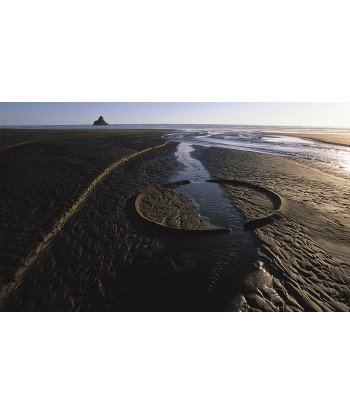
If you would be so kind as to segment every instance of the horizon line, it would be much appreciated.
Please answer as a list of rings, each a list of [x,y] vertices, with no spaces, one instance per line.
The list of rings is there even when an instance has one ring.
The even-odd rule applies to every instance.
[[[350,126],[336,126],[314,125],[295,125],[273,124],[242,124],[220,123],[172,123],[168,122],[166,123],[109,123],[105,126],[95,126],[96,127],[103,127],[117,125],[194,125],[223,126],[232,126],[263,127],[280,127],[303,128],[317,128],[340,129],[338,128],[350,129]],[[0,128],[15,127],[31,127],[36,126],[40,127],[71,126],[94,126],[94,125],[90,123],[88,124],[10,124],[0,125]]]

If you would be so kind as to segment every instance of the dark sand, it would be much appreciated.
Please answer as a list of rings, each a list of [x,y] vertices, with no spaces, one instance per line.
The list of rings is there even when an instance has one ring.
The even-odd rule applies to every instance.
[[[268,311],[337,310],[348,311],[350,306],[349,289],[350,264],[348,257],[350,242],[350,194],[347,181],[319,171],[309,162],[303,166],[285,158],[261,154],[221,149],[197,149],[195,154],[211,172],[212,177],[248,181],[270,189],[282,197],[281,208],[274,220],[257,229],[248,230],[255,239],[263,266],[234,268],[220,279],[220,264],[208,259],[213,245],[219,253],[222,236],[211,236],[204,239],[191,236],[170,236],[142,221],[135,210],[135,197],[148,189],[167,183],[179,167],[174,155],[177,143],[165,144],[160,130],[102,130],[27,130],[1,130],[1,153],[1,213],[0,302],[2,310],[88,311],[93,310],[215,310]],[[160,221],[165,209],[164,222],[170,224],[173,211],[179,213],[174,225],[192,228],[203,223],[192,200],[168,192],[151,196],[143,207],[145,215]],[[250,220],[273,214],[275,207],[267,195],[252,189],[222,184],[226,194]],[[209,290],[205,283],[212,274],[211,265],[218,276],[216,285]],[[11,146],[30,141],[35,143]]]
[[[26,285],[31,285],[27,277],[28,271],[24,273],[25,279],[16,276],[25,262],[34,255],[38,257],[30,268],[36,274],[40,261],[46,258],[47,252],[46,246],[42,254],[42,243],[48,241],[48,248],[55,242],[60,232],[51,240],[51,235],[66,213],[73,209],[73,216],[78,214],[86,202],[76,206],[77,202],[106,168],[117,161],[150,147],[164,144],[165,140],[161,138],[163,132],[159,130],[97,131],[30,130],[26,131],[13,130],[1,136],[3,142],[11,142],[11,135],[16,143],[41,140],[37,142],[9,147],[0,153],[1,163],[1,251],[0,255],[1,277],[0,300],[23,291],[25,299],[27,294],[25,289],[17,288],[17,280],[23,279]],[[162,148],[161,157],[153,161],[156,155],[142,154],[137,158],[126,162],[127,176],[120,173],[118,183],[119,187],[127,190],[127,196],[111,191],[105,196],[106,202],[111,200],[114,216],[120,203],[124,208],[125,201],[144,186],[159,182],[170,157],[175,168],[172,155],[176,145],[171,143],[172,149]],[[103,181],[94,188],[87,198],[97,198],[97,204],[100,204],[98,193]],[[118,225],[128,227],[123,222],[123,217],[111,224],[113,233]],[[35,298],[42,294],[39,286],[32,285],[30,289],[35,292]],[[66,272],[69,267],[69,259],[61,265],[59,272]],[[55,263],[51,263],[45,272],[50,273]],[[51,309],[48,305],[33,308],[36,309]],[[122,234],[121,239],[132,237],[132,230],[127,236]],[[68,218],[68,224],[63,227],[68,229],[72,219]],[[96,252],[90,251],[88,255],[95,256]],[[93,216],[88,220],[95,224]],[[100,228],[94,228],[93,232],[99,232]],[[95,235],[87,235],[86,238],[91,238]],[[125,167],[121,164],[120,171]],[[23,309],[29,308],[24,304]]]
[[[173,190],[162,186],[156,187],[153,186],[140,194],[137,198],[135,205],[138,212],[141,217],[151,223],[162,226],[167,229],[182,230],[208,230],[212,228],[210,221],[201,217],[198,206],[190,197],[184,194],[177,193]]]
[[[86,140],[89,139],[94,139],[99,137],[108,139],[109,138],[126,136],[139,137],[139,138],[145,135],[149,137],[153,132],[156,138],[163,133],[160,129],[155,130],[147,129],[148,130],[137,129],[131,130],[109,129],[97,128],[91,129],[14,129],[0,128],[0,149],[1,151],[7,148],[35,142],[38,143],[52,141],[67,141],[69,142],[74,139]]]

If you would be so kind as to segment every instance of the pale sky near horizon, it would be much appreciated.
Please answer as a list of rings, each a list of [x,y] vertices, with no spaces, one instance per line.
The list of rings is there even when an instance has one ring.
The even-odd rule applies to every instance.
[[[265,102],[255,103],[243,102],[239,103],[191,102],[150,102],[92,103],[86,102],[32,103],[28,102],[10,103],[0,102],[0,125],[76,125],[84,124],[89,125],[101,115],[110,124],[233,124],[256,125],[306,126],[317,127],[339,127],[350,128],[350,103],[273,103]]]

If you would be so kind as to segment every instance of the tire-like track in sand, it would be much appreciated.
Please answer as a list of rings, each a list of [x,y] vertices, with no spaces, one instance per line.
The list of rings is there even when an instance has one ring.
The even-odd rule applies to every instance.
[[[167,140],[167,142],[138,151],[122,158],[112,163],[108,166],[97,176],[95,178],[73,204],[60,218],[54,225],[50,232],[49,232],[44,236],[42,241],[38,244],[31,254],[28,255],[22,266],[17,269],[14,276],[14,280],[8,284],[6,291],[3,292],[0,299],[0,307],[5,303],[8,297],[22,282],[27,271],[45,251],[51,242],[58,234],[73,216],[82,206],[101,181],[115,169],[132,159],[146,153],[166,146],[172,142]]]

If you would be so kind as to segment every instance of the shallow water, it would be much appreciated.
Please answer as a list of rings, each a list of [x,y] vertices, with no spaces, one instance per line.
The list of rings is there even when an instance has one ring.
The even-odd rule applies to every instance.
[[[182,167],[171,179],[172,182],[190,180],[192,184],[182,185],[175,189],[177,192],[186,194],[192,197],[198,205],[200,213],[204,216],[209,218],[213,224],[224,228],[235,227],[240,230],[244,225],[244,218],[237,208],[233,205],[229,199],[224,196],[223,190],[219,184],[206,182],[211,178],[210,174],[200,161],[192,157],[191,153],[194,151],[193,145],[185,142],[179,144],[178,148],[175,154]]]
[[[176,174],[171,177],[171,182],[186,180],[192,180],[191,184],[179,186],[176,191],[190,195],[198,204],[201,215],[210,219],[211,223],[221,228],[231,228],[232,232],[220,235],[200,237],[195,240],[183,240],[170,242],[171,248],[174,252],[181,250],[202,258],[201,270],[206,276],[206,292],[214,294],[213,301],[215,298],[217,289],[218,301],[222,301],[223,292],[232,299],[235,295],[239,295],[242,282],[248,274],[261,268],[263,264],[258,252],[259,242],[254,234],[244,229],[245,218],[239,210],[224,194],[224,190],[219,184],[205,182],[210,179],[210,174],[200,161],[192,157],[193,146],[186,142],[181,142],[175,154],[182,167]],[[225,306],[224,302],[220,305]]]
[[[299,159],[310,160],[321,163],[328,167],[342,170],[346,172],[350,172],[350,148],[321,142],[310,139],[306,139],[295,137],[290,137],[282,135],[278,136],[270,136],[258,128],[238,127],[215,127],[207,128],[203,127],[201,128],[184,128],[175,132],[166,134],[166,138],[180,141],[195,145],[210,147],[212,146],[273,154],[292,157]],[[305,133],[309,132],[320,132],[313,129],[304,129]],[[274,134],[280,130],[275,128]],[[321,132],[329,132],[326,129]]]

